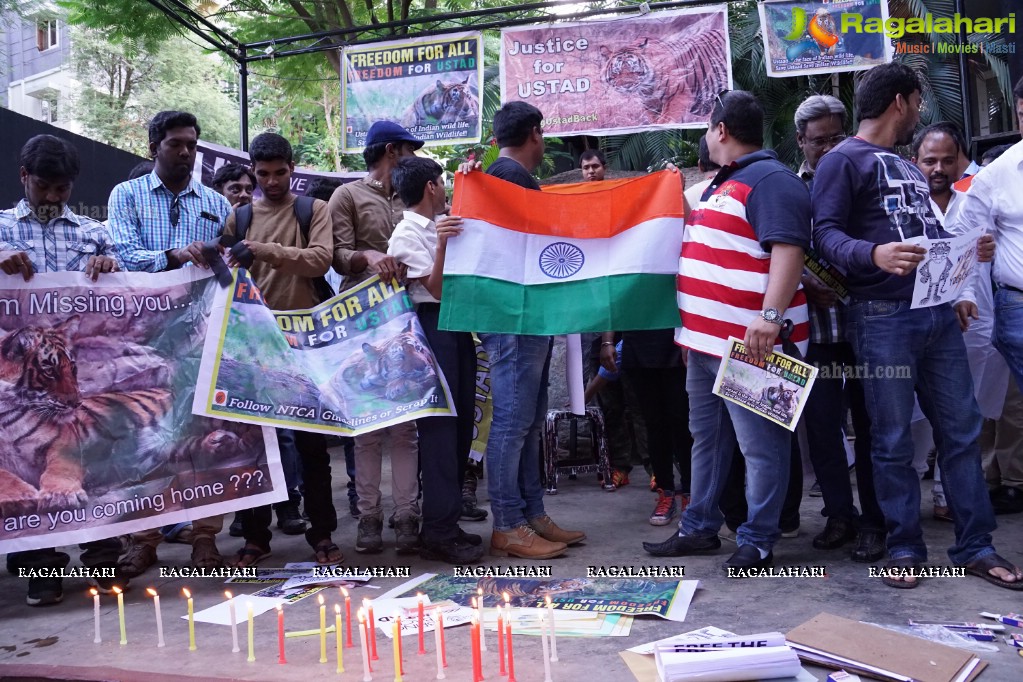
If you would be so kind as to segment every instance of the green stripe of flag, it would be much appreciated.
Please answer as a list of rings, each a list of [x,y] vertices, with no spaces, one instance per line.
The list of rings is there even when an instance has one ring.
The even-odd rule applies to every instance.
[[[470,275],[446,275],[443,280],[443,291],[439,325],[441,329],[487,333],[505,333],[535,335],[554,335],[572,333],[676,328],[680,323],[676,297],[675,276],[670,274],[630,274],[529,286],[507,281]]]

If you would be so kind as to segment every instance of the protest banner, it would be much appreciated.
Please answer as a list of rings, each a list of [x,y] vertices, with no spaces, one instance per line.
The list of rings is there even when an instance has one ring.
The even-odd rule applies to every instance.
[[[362,45],[346,48],[342,55],[342,146],[347,153],[363,150],[369,128],[374,122],[386,120],[400,124],[429,146],[479,142],[482,129],[481,87],[483,75],[483,64],[480,33],[475,32],[462,33]]]
[[[457,174],[452,211],[463,218],[465,230],[458,237],[448,240],[440,315],[440,328],[465,331],[543,335],[620,330],[675,328],[679,324],[675,285],[683,228],[683,207],[679,174],[667,171],[621,180],[559,185],[538,193],[481,173]]]
[[[543,132],[547,136],[640,132],[652,129],[705,128],[719,92],[731,88],[732,80],[726,4],[694,9],[657,12],[634,18],[503,29],[500,73],[502,101],[523,100],[539,108],[544,113]]]
[[[193,408],[195,413],[226,420],[341,435],[357,435],[428,415],[454,415],[449,389],[427,343],[407,293],[396,281],[384,282],[376,276],[308,310],[274,311],[267,307],[256,284],[246,270],[233,270],[231,285],[218,291],[212,304],[210,329],[205,341]]]
[[[742,340],[729,337],[729,353],[722,358],[712,393],[754,412],[794,432],[818,372],[817,368],[783,353],[771,352],[759,363],[749,354]]]
[[[779,77],[867,70],[874,66],[892,61],[892,45],[889,36],[881,31],[868,31],[863,29],[865,22],[887,22],[889,14],[887,0],[769,0],[758,4],[764,44],[765,62],[768,76]]]
[[[477,360],[475,390],[473,438],[469,458],[475,462],[482,462],[484,456],[492,419],[493,407],[490,396],[491,388],[489,372],[490,365],[487,354],[475,333],[473,337]]]
[[[73,544],[258,506],[288,498],[272,430],[194,416],[191,411],[197,371],[216,282],[197,267],[163,273],[110,273],[93,282],[79,272],[37,274],[27,283],[19,276],[0,276],[0,443],[0,553]]]
[[[955,238],[931,239],[923,237],[912,238],[905,241],[927,249],[923,260],[918,264],[916,270],[911,308],[929,307],[948,302],[955,302],[960,292],[968,282],[978,262],[977,242],[984,233],[983,228],[978,228]]]

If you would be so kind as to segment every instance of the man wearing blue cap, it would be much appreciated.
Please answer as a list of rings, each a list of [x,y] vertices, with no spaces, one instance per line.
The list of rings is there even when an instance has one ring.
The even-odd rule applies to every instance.
[[[377,274],[386,282],[395,277],[404,278],[404,268],[387,254],[388,242],[395,226],[402,220],[405,206],[392,187],[391,174],[400,157],[412,156],[424,143],[398,124],[380,120],[369,128],[363,153],[368,175],[360,181],[338,186],[328,203],[333,224],[334,240],[333,268],[344,277],[342,289],[347,289]],[[419,547],[418,470],[418,446],[415,422],[406,422],[354,438],[356,485],[360,515],[355,551],[362,553],[380,553],[383,548],[382,534],[383,518],[380,487],[383,454],[386,441],[391,464],[394,511],[392,517],[395,530],[397,551],[402,554],[418,553]]]

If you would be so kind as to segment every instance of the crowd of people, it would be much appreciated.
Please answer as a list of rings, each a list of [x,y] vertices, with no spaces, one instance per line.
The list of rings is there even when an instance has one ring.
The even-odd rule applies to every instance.
[[[950,563],[1001,587],[1023,589],[1023,573],[994,550],[995,513],[1023,512],[1023,403],[1018,386],[1023,379],[1023,194],[1023,142],[994,151],[973,165],[960,129],[947,122],[919,128],[922,90],[918,76],[905,65],[876,66],[860,81],[854,98],[859,129],[849,136],[849,113],[836,97],[809,96],[795,112],[797,143],[805,160],[796,174],[763,145],[763,109],[754,94],[735,90],[718,95],[699,151],[704,181],[688,190],[677,291],[681,322],[677,330],[607,330],[592,342],[589,392],[605,411],[614,468],[608,488],[627,486],[632,463],[648,458],[656,501],[648,523],[665,526],[678,518],[678,531],[663,542],[642,545],[653,556],[672,557],[717,552],[724,536],[737,544],[725,568],[769,567],[778,538],[798,536],[804,457],[813,465],[827,521],[812,546],[825,552],[853,543],[852,560],[873,563],[887,557],[886,585],[913,588],[928,557],[920,522],[921,473],[935,450],[935,516],[955,522]],[[308,309],[329,295],[323,276],[334,271],[338,290],[375,276],[404,280],[429,343],[450,387],[458,417],[429,416],[331,444],[321,433],[277,430],[289,498],[275,505],[279,530],[304,536],[320,566],[341,563],[330,455],[345,453],[351,514],[359,519],[355,551],[370,554],[383,551],[382,458],[390,459],[392,502],[388,519],[397,552],[458,565],[479,561],[487,550],[481,536],[463,531],[458,522],[487,518],[475,501],[476,472],[468,458],[473,432],[476,354],[472,335],[438,328],[446,244],[467,229],[458,216],[447,215],[444,169],[416,151],[424,144],[399,125],[381,120],[370,128],[363,154],[368,174],[356,182],[316,187],[304,198],[291,193],[294,151],[283,136],[264,132],[250,142],[251,166],[224,165],[207,188],[192,175],[201,125],[190,112],[166,111],[148,124],[152,167],[142,166],[110,193],[108,225],[75,214],[66,206],[80,169],[77,150],[64,139],[41,134],[25,143],[20,158],[25,200],[0,214],[0,271],[30,279],[35,272],[80,271],[94,279],[119,270],[150,272],[208,266],[202,245],[218,238],[229,265],[246,263],[271,309]],[[493,413],[484,462],[493,524],[489,554],[537,561],[557,557],[587,537],[583,531],[561,529],[545,511],[540,456],[552,343],[547,335],[479,334],[489,360]],[[270,555],[272,507],[240,511],[229,528],[244,544],[226,559],[216,547],[223,516],[82,544],[83,566],[116,568],[114,577],[94,579],[103,592],[126,583],[155,565],[161,541],[189,542],[195,567],[253,566]],[[730,336],[740,338],[758,361],[774,350],[799,355],[822,370],[802,413],[805,448],[789,430],[714,394],[713,385]],[[979,229],[979,268],[958,301],[911,309],[914,271],[927,252],[913,238],[936,239]],[[484,172],[538,192],[535,174],[544,156],[543,114],[532,105],[514,100],[499,109],[492,124],[500,156]],[[49,548],[9,554],[7,568],[65,568],[70,555]],[[807,253],[845,273],[848,300],[807,273]],[[60,578],[30,578],[27,601],[31,606],[61,601]],[[607,163],[599,150],[589,150],[580,159],[584,181],[603,181]],[[858,508],[853,495],[846,444],[851,413]],[[1023,128],[1023,79],[1014,90]],[[458,172],[480,172],[479,163],[463,163]],[[895,150],[911,144],[909,159]]]

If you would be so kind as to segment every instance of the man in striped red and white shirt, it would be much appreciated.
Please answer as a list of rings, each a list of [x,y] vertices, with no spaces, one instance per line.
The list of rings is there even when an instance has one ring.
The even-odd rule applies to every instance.
[[[790,339],[805,353],[809,334],[806,300],[799,286],[804,254],[810,239],[810,199],[806,185],[771,152],[763,149],[763,110],[753,94],[735,90],[718,98],[706,137],[712,159],[723,167],[709,186],[687,222],[679,264],[678,299],[682,322],[675,341],[688,351],[687,389],[690,405],[690,427],[694,440],[692,459],[692,502],[680,521],[678,534],[661,543],[644,543],[645,550],[657,556],[680,556],[717,550],[721,545],[717,533],[724,519],[718,507],[736,441],[746,459],[748,518],[737,530],[737,550],[725,564],[725,568],[757,568],[773,562],[772,547],[780,535],[778,522],[788,479],[791,433],[780,425],[711,393],[730,336],[743,338],[750,352],[760,360],[773,349],[780,350],[780,332],[786,319],[794,323]]]

